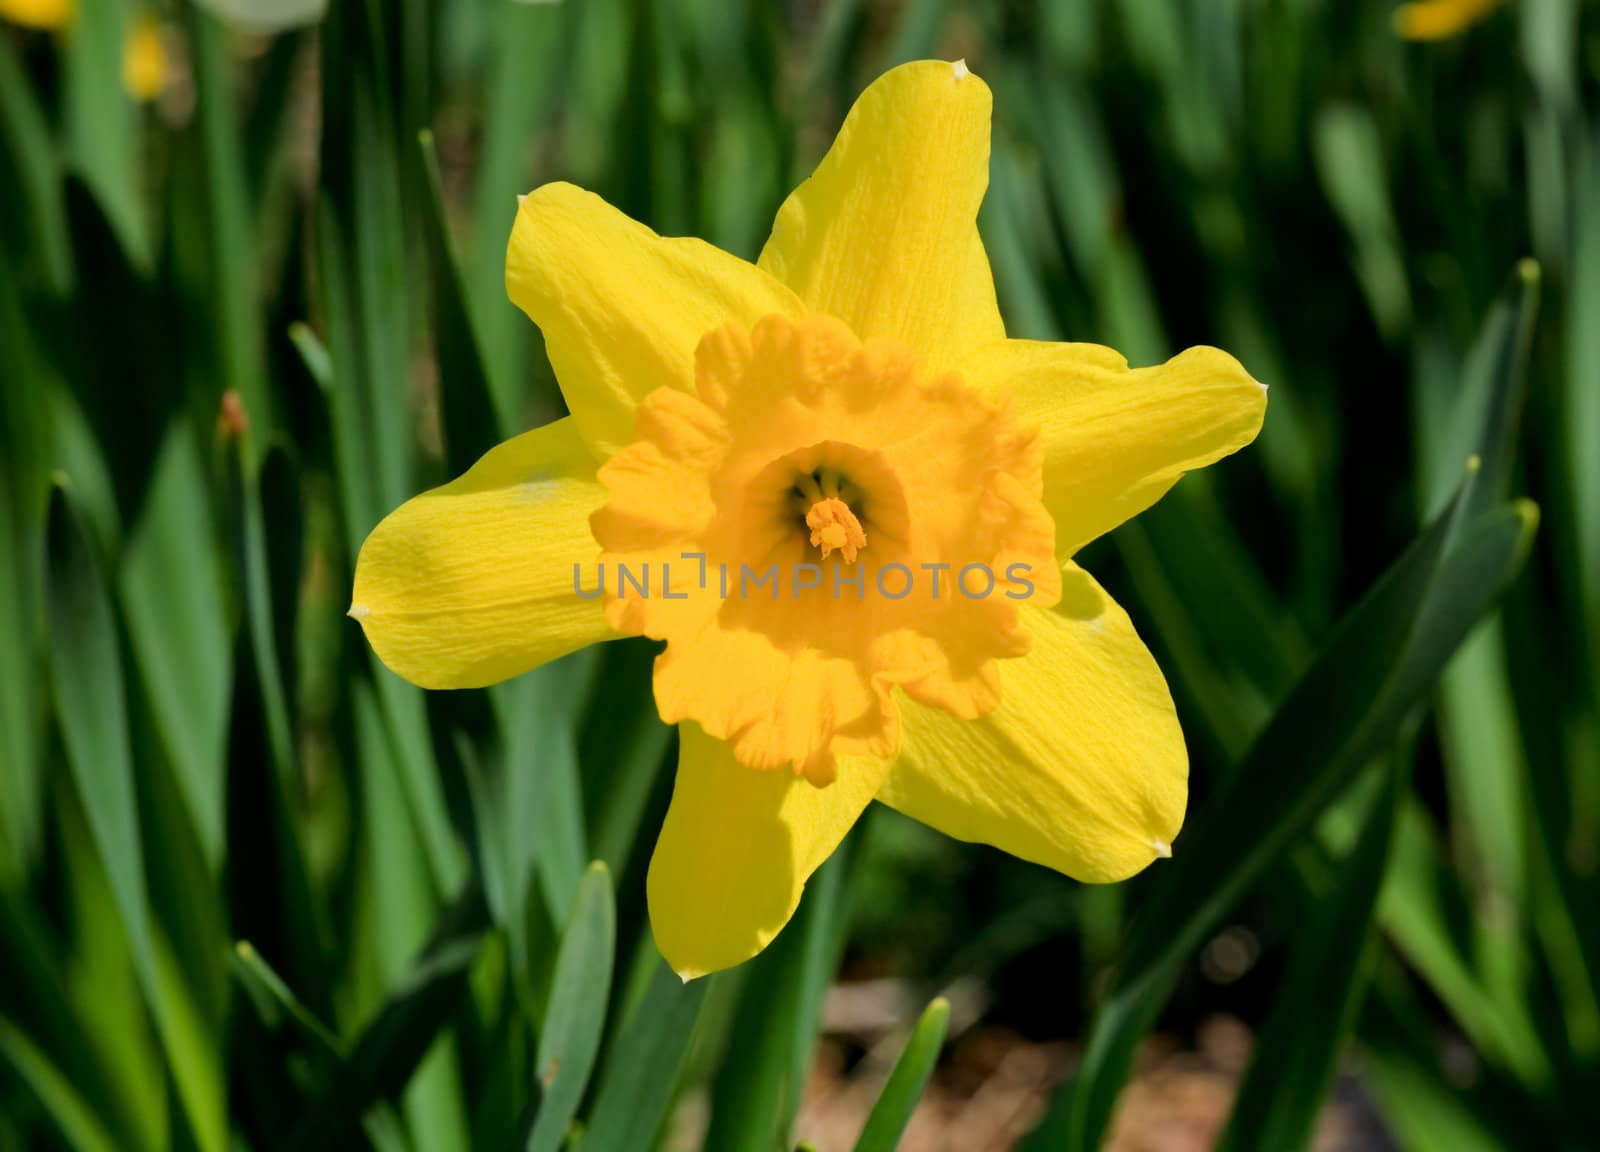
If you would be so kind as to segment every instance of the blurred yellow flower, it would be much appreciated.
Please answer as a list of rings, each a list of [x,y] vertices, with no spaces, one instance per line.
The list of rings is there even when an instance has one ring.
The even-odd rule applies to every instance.
[[[1402,5],[1394,14],[1394,22],[1397,33],[1403,38],[1415,40],[1437,40],[1456,36],[1474,24],[1480,22],[1502,4],[1505,0],[1416,0]]]
[[[507,292],[540,328],[572,415],[497,446],[457,481],[408,501],[374,529],[358,556],[351,612],[387,666],[425,688],[474,687],[501,681],[594,642],[631,634],[666,641],[653,675],[660,715],[681,727],[677,784],[647,879],[652,923],[660,950],[685,979],[739,963],[763,949],[795,912],[804,884],[875,798],[960,839],[985,842],[1089,882],[1118,881],[1170,852],[1186,808],[1187,753],[1165,680],[1126,615],[1070,556],[1158,499],[1183,475],[1249,443],[1263,422],[1266,391],[1224,352],[1196,347],[1161,366],[1134,369],[1107,347],[1007,339],[976,220],[988,177],[991,93],[963,63],[915,62],[885,74],[860,97],[819,168],[785,202],[756,265],[692,239],[665,239],[571,184],[546,184],[522,200],[507,254]]]
[[[133,16],[123,47],[123,87],[137,101],[150,101],[159,96],[165,88],[168,75],[168,57],[162,28],[157,18],[149,10],[141,10]]]
[[[75,7],[75,0],[0,0],[0,20],[35,29],[58,29],[66,26],[72,18]]]
[[[145,8],[132,15],[123,46],[122,79],[124,89],[137,101],[150,101],[161,95],[167,81],[169,61],[161,26],[154,14]],[[65,29],[75,17],[76,0],[0,0],[0,19],[25,27],[43,30]]]

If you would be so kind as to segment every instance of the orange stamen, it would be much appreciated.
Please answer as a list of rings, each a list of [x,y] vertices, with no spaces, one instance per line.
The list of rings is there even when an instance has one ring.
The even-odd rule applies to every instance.
[[[846,503],[837,497],[830,497],[814,502],[805,516],[806,525],[811,529],[810,543],[821,549],[822,558],[826,560],[835,548],[841,552],[846,563],[855,563],[858,552],[867,545],[867,538],[859,521]]]

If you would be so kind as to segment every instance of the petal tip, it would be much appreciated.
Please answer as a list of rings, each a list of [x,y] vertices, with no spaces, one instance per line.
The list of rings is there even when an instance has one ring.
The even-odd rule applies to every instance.
[[[951,63],[952,72],[955,80],[960,81],[970,76],[971,74],[964,58],[961,58]]]
[[[357,603],[353,603],[347,611],[347,616],[358,621],[362,621],[370,615],[370,608],[365,605]]]
[[[1172,847],[1168,842],[1158,839],[1152,841],[1152,847],[1159,857],[1165,859],[1170,859],[1172,855]]]

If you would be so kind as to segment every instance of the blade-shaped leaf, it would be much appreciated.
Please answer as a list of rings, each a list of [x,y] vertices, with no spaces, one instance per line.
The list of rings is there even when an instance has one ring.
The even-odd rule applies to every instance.
[[[432,132],[424,131],[418,138],[419,157],[424,180],[423,217],[428,249],[441,386],[440,401],[445,440],[447,470],[452,476],[463,473],[501,438],[511,425],[498,425],[493,399],[469,313],[455,249],[450,236],[441,177]]]
[[[667,1114],[711,980],[701,979],[685,983],[659,958],[644,999],[627,1024],[600,1071],[593,1109],[582,1145],[585,1152],[629,1152],[652,1147]]]
[[[203,1152],[218,1152],[226,1143],[225,1107],[214,1039],[204,1032],[173,964],[160,962],[147,900],[145,859],[138,820],[122,664],[110,599],[92,544],[65,490],[58,487],[52,495],[49,519],[48,550],[51,675],[67,758],[99,860],[108,880],[117,914],[128,940],[141,988],[154,1016],[194,1136]]]
[[[948,1025],[950,1006],[947,1000],[937,997],[924,1011],[880,1095],[855,1146],[855,1152],[894,1152],[937,1062]]]
[[[1306,1147],[1364,989],[1374,914],[1389,855],[1403,781],[1398,767],[1386,768],[1382,788],[1372,802],[1363,831],[1296,935],[1287,975],[1278,985],[1275,1005],[1259,1037],[1227,1129],[1217,1147],[1218,1151],[1269,1150],[1287,1152]]]
[[[25,1034],[0,1017],[0,1058],[33,1093],[65,1142],[77,1152],[114,1152],[118,1147],[90,1106],[73,1084]]]
[[[396,1098],[410,1080],[426,1054],[465,996],[468,977],[480,950],[489,915],[480,889],[473,883],[442,918],[438,929],[404,979],[351,1047],[349,1057],[335,1070],[323,1095],[299,1124],[290,1144],[298,1148],[345,1148],[365,1115],[377,1102]]]
[[[752,969],[742,994],[730,1044],[714,1087],[712,1121],[705,1148],[725,1152],[784,1145],[798,1110],[819,1025],[823,997],[837,967],[849,911],[847,876],[857,856],[852,834],[808,882],[795,917],[766,952],[749,963]]]
[[[610,992],[616,933],[615,911],[609,871],[602,862],[592,863],[579,883],[556,962],[535,1070],[541,1084],[541,1100],[527,1146],[530,1152],[552,1152],[561,1147],[592,1072],[603,1033]]]
[[[1111,994],[1100,1009],[1082,1068],[1074,1082],[1069,1147],[1086,1150],[1098,1146],[1139,1039],[1154,1020],[1178,965],[1372,755],[1384,748],[1433,684],[1452,653],[1521,567],[1536,517],[1531,506],[1514,506],[1489,513],[1457,536],[1458,514],[1471,488],[1470,477],[1454,501],[1349,615],[1299,683],[1228,784],[1191,821],[1187,842],[1175,847],[1178,858],[1135,922]]]
[[[230,690],[230,628],[223,605],[221,569],[207,530],[213,521],[203,463],[186,422],[178,419],[166,433],[140,517],[127,537],[118,583],[132,651],[145,686],[145,694],[209,867],[218,872],[223,859],[224,753]]]

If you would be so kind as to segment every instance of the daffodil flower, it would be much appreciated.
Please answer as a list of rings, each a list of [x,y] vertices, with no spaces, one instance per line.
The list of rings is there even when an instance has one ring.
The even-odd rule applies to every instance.
[[[1415,40],[1436,40],[1454,37],[1483,20],[1503,4],[1504,0],[1415,0],[1401,5],[1394,13],[1395,31],[1403,38]]]
[[[168,55],[160,22],[149,9],[141,9],[132,16],[123,47],[123,87],[128,94],[138,101],[149,102],[160,96],[167,84],[169,69]]]
[[[485,686],[619,634],[666,641],[654,667],[655,704],[680,735],[676,785],[647,879],[653,931],[663,955],[685,979],[739,963],[759,952],[794,914],[804,885],[875,798],[961,840],[980,841],[1088,882],[1119,881],[1170,852],[1186,806],[1186,748],[1164,678],[1124,612],[1071,558],[1082,546],[1159,499],[1182,475],[1248,444],[1263,422],[1266,391],[1224,352],[1194,347],[1161,366],[1134,369],[1107,347],[1007,339],[976,220],[988,175],[991,91],[961,63],[919,62],[889,71],[861,95],[820,167],[784,202],[759,262],[751,265],[695,239],[663,238],[571,184],[546,184],[522,200],[508,250],[508,294],[540,328],[572,415],[499,445],[456,481],[407,502],[374,529],[357,560],[352,612],[387,666],[425,688]]]
[[[137,101],[148,102],[159,96],[165,87],[168,75],[169,61],[159,22],[149,9],[139,9],[131,18],[123,44],[122,78],[124,90]],[[0,0],[0,19],[27,28],[50,31],[67,29],[76,15],[76,0]]]
[[[42,30],[53,30],[63,28],[69,23],[75,8],[74,0],[0,0],[0,19],[24,27]]]

